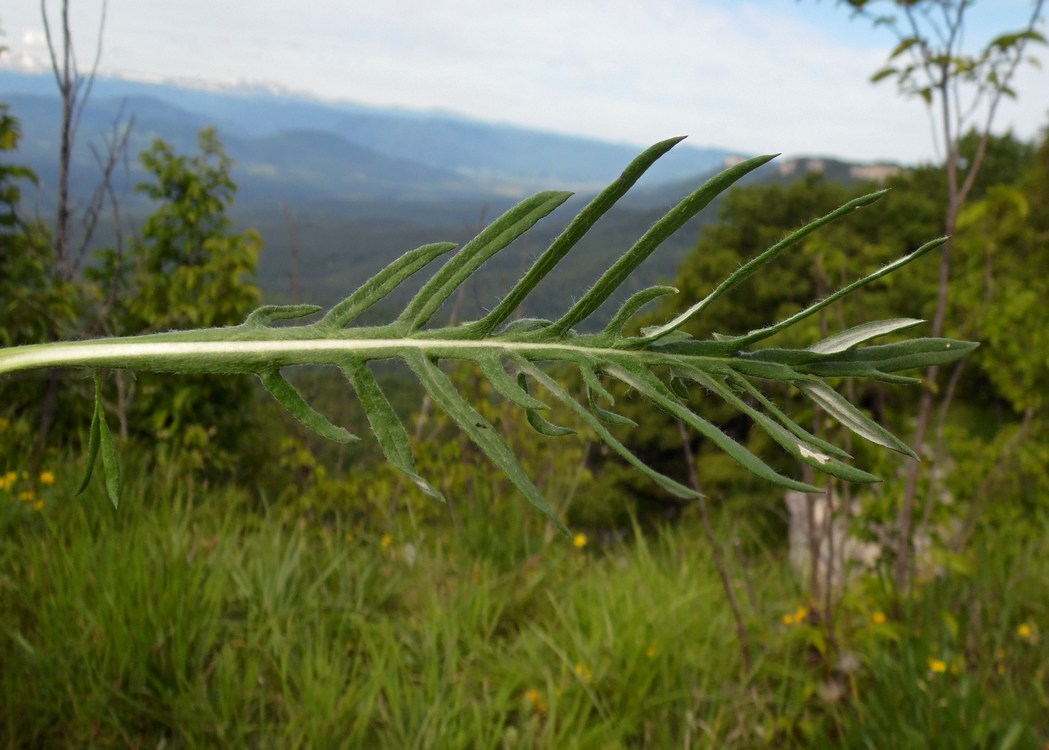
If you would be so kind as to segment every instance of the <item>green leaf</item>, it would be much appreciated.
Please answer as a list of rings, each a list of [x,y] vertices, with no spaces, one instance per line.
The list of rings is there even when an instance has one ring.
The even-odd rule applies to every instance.
[[[845,451],[834,445],[811,434],[787,415],[745,378],[731,371],[726,376],[730,382],[745,391],[754,399],[783,426],[799,438],[825,452],[842,459],[849,460],[853,457]]]
[[[509,401],[529,410],[547,410],[546,404],[534,398],[525,390],[504,369],[499,353],[485,356],[478,357],[474,360],[480,367],[482,372],[496,390]]]
[[[869,340],[890,333],[908,329],[925,322],[920,319],[898,318],[862,324],[827,338],[809,347],[808,351],[820,354],[834,354],[845,351]]]
[[[917,454],[898,438],[866,416],[839,394],[823,382],[813,380],[794,383],[804,394],[826,411],[845,427],[866,440],[917,459]]]
[[[522,467],[505,441],[485,418],[460,396],[449,379],[429,358],[418,352],[409,352],[405,359],[431,397],[442,409],[505,474],[531,504],[547,517],[564,535],[570,536],[569,530],[543,498]]]
[[[493,311],[475,323],[422,330],[448,298],[489,259],[564,202],[568,193],[539,193],[504,213],[435,272],[392,324],[350,329],[346,325],[453,246],[445,242],[423,246],[392,262],[315,323],[269,325],[318,312],[312,305],[262,306],[238,326],[0,349],[0,374],[56,366],[113,367],[145,372],[252,373],[299,420],[321,434],[341,442],[357,439],[312,409],[281,374],[281,367],[331,365],[340,366],[361,400],[372,430],[389,461],[431,495],[440,494],[417,475],[408,436],[370,370],[371,360],[404,359],[433,399],[497,465],[532,504],[566,532],[501,436],[457,391],[435,362],[443,359],[475,362],[496,391],[524,410],[531,425],[543,434],[557,436],[572,432],[545,419],[546,405],[528,392],[529,379],[538,382],[622,458],[678,497],[698,497],[697,493],[645,465],[608,431],[602,420],[632,425],[632,421],[602,409],[596,401],[613,397],[600,378],[611,374],[693,429],[756,475],[781,486],[813,492],[816,488],[781,475],[688,407],[688,391],[681,378],[698,381],[706,390],[751,419],[788,452],[822,472],[862,483],[875,477],[843,462],[849,455],[806,431],[760,392],[751,379],[796,385],[806,396],[867,440],[912,455],[910,449],[830,388],[820,377],[869,377],[891,382],[915,382],[894,372],[955,361],[977,345],[948,339],[917,339],[878,346],[864,346],[870,339],[908,329],[919,321],[898,319],[862,324],[803,349],[769,348],[753,350],[751,346],[813,315],[835,301],[938,248],[947,240],[938,239],[775,324],[740,335],[714,334],[710,340],[697,341],[679,327],[816,229],[880,198],[881,192],[864,196],[795,231],[721,281],[708,296],[666,324],[643,330],[641,337],[623,338],[624,325],[648,302],[672,290],[656,286],[631,295],[601,333],[578,335],[572,328],[594,313],[656,248],[717,195],[772,157],[757,157],[730,168],[705,183],[660,219],[557,321],[529,319],[507,322],[520,303],[654,161],[679,141],[674,139],[657,144],[633,161],[620,178],[589,203]],[[118,502],[120,472],[101,400],[101,383],[96,373],[96,398],[82,490],[101,451],[111,500]],[[577,366],[586,385],[586,401],[580,403],[536,364],[546,362]],[[669,388],[655,373],[671,372]],[[506,371],[506,362],[518,369],[516,380]]]
[[[262,371],[259,376],[263,384],[273,397],[303,424],[321,436],[340,443],[348,443],[360,439],[341,427],[334,425],[325,417],[310,406],[290,383],[276,369]]]
[[[547,191],[536,195],[521,202],[498,218],[450,259],[423,287],[409,303],[397,322],[405,326],[410,333],[424,326],[456,289],[491,257],[503,249],[568,199],[572,193],[566,192]]]
[[[275,321],[301,318],[322,311],[322,307],[314,305],[268,305],[260,307],[248,315],[244,322],[245,326],[253,328],[266,326]]]
[[[552,437],[560,437],[575,434],[575,430],[569,428],[554,424],[548,420],[535,409],[526,409],[526,418],[529,423],[535,430],[541,434]],[[526,376],[523,372],[518,372],[517,381],[519,387],[527,393],[529,392]]]
[[[605,387],[601,382],[596,371],[596,362],[591,361],[587,362],[581,362],[579,365],[579,370],[584,382],[586,385],[589,393],[598,395],[608,403],[614,405],[615,401],[614,397]]]
[[[789,328],[804,319],[820,311],[840,299],[881,278],[902,268],[945,244],[949,238],[941,237],[926,243],[908,255],[887,264],[880,269],[838,290],[821,300],[776,324],[750,332],[744,336],[729,339],[741,349],[746,346],[769,337]]]
[[[562,336],[574,326],[590,316],[656,248],[719,195],[744,176],[773,159],[776,155],[767,155],[748,159],[718,174],[680,202],[650,228],[627,253],[623,255],[565,315],[546,331],[548,337]]]
[[[901,40],[889,55],[889,59],[895,59],[917,45],[922,45],[922,40],[916,36],[911,36]]]
[[[417,473],[407,432],[389,402],[366,363],[357,359],[349,358],[340,363],[340,368],[356,392],[371,427],[388,461],[403,473],[425,493],[444,502],[444,496]]]
[[[521,369],[542,385],[555,397],[571,409],[615,452],[633,466],[675,496],[686,499],[702,498],[701,494],[652,469],[634,455],[604,427],[601,421],[575,400],[552,378],[531,363],[519,358]]]
[[[829,376],[833,372],[838,371],[840,365],[865,366],[887,373],[896,372],[902,370],[949,364],[962,358],[978,347],[979,343],[940,338],[920,338],[897,343],[866,347],[838,353],[823,360],[818,360],[800,365],[799,369],[822,372]]]
[[[697,430],[702,435],[756,476],[781,486],[805,492],[819,492],[820,490],[814,486],[785,477],[774,470],[741,445],[730,438],[712,424],[697,415],[678,401],[668,389],[655,377],[646,370],[630,370],[617,366],[609,369],[610,373],[640,392],[669,414]]]
[[[376,303],[387,296],[402,283],[441,255],[457,247],[455,243],[434,243],[422,246],[405,254],[379,272],[362,285],[357,291],[331,309],[317,325],[321,328],[336,329],[343,328]]]
[[[742,400],[728,387],[696,369],[686,369],[685,374],[719,396],[728,403],[748,416],[785,450],[797,459],[811,466],[818,471],[854,483],[872,483],[880,481],[878,477],[849,465],[836,458],[813,441],[799,437],[799,433],[804,433],[801,427],[788,420],[796,429],[788,430]]]
[[[520,304],[607,211],[629,190],[651,165],[684,138],[678,137],[660,142],[646,150],[629,165],[618,179],[606,188],[581,211],[535,263],[528,270],[525,275],[493,310],[471,328],[471,333],[480,336],[490,335]]]
[[[870,83],[877,83],[889,77],[897,74],[898,70],[893,67],[887,67],[878,71],[869,78]]]
[[[745,264],[720,283],[708,296],[685,311],[666,324],[645,335],[644,342],[650,343],[679,328],[697,316],[718,298],[748,278],[761,268],[769,263],[785,250],[793,246],[823,226],[855,211],[871,204],[883,197],[889,191],[881,190],[852,200],[835,210],[795,231]]]
[[[95,391],[94,408],[89,430],[88,449],[84,473],[79,487],[75,494],[80,495],[86,490],[90,482],[97,457],[100,443],[100,422],[102,418],[102,408],[101,379],[97,370],[94,374]]]
[[[635,293],[626,301],[604,329],[603,333],[615,337],[621,336],[625,325],[637,312],[650,302],[662,296],[678,293],[678,289],[668,286],[652,286]]]
[[[115,509],[119,507],[121,488],[121,471],[118,457],[112,436],[105,419],[104,412],[100,409],[98,423],[100,444],[105,483],[108,496]]]

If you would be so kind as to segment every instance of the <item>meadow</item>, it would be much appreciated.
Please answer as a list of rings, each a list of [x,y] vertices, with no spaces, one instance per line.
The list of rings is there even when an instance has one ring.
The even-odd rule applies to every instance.
[[[697,518],[687,515],[673,524],[633,525],[616,534],[553,535],[500,481],[475,481],[469,512],[412,519],[403,511],[378,524],[353,520],[350,505],[368,498],[339,497],[346,511],[306,516],[251,499],[244,491],[204,486],[195,480],[150,481],[145,456],[131,456],[124,504],[114,512],[100,486],[75,499],[77,456],[61,456],[33,482],[18,472],[5,474],[0,542],[0,700],[0,747],[565,748],[939,747],[1036,748],[1047,742],[1049,641],[1042,632],[1049,606],[1049,518],[1039,517],[982,529],[964,557],[919,584],[902,603],[892,598],[886,570],[850,588],[835,613],[833,645],[783,556],[736,514],[718,515],[718,538],[735,541],[732,565],[757,657],[750,671],[743,670],[728,608]],[[370,480],[361,476],[341,489],[358,493]]]

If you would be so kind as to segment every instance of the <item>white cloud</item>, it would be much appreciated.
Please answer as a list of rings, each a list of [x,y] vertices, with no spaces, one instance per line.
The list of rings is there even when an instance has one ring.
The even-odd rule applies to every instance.
[[[122,2],[111,0],[104,67],[126,73],[228,81],[272,81],[291,88],[371,103],[452,109],[478,117],[638,143],[652,142],[672,134],[689,133],[693,142],[737,149],[911,160],[933,156],[928,127],[919,103],[901,101],[890,82],[873,88],[866,79],[883,61],[891,40],[842,19],[844,11],[825,1],[821,18],[814,13],[814,0],[751,0],[729,4],[703,0],[507,0],[497,3],[486,0],[318,0],[291,5],[273,0],[203,0]],[[1002,123],[1021,122],[1020,134],[1030,137],[1047,119],[1049,73],[1026,72],[1019,102],[1002,108]],[[39,49],[39,8],[35,2],[22,0],[1,19],[21,32],[25,54]],[[98,6],[79,2],[75,28],[83,31],[82,49],[92,49]]]

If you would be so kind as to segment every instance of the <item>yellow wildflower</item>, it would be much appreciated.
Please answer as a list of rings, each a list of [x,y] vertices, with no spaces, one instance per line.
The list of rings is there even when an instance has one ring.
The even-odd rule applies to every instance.
[[[804,606],[799,606],[795,612],[783,615],[782,620],[785,625],[801,624],[805,621],[809,613],[809,609]]]
[[[4,478],[8,486],[13,485],[17,481],[18,477],[17,472],[13,471],[9,471],[5,474]]]
[[[385,551],[392,545],[394,540],[391,534],[387,533],[388,534],[384,534],[381,540],[381,549]]]
[[[0,432],[6,430],[10,423],[7,419],[0,417]]]
[[[45,501],[42,499],[37,500],[33,507],[35,511],[39,511],[43,509],[45,505]]]
[[[47,485],[51,485],[55,483],[55,475],[50,471],[42,471],[39,477],[39,480],[42,484]]]
[[[947,671],[947,664],[943,660],[930,657],[928,660],[928,666],[930,671],[936,674],[941,674]]]
[[[581,662],[576,664],[574,669],[576,674],[584,684],[590,684],[593,678],[592,673],[588,666]]]
[[[577,548],[581,549],[585,547],[588,542],[588,538],[586,534],[582,533],[577,533],[573,538],[573,545]]]
[[[531,706],[533,710],[540,714],[545,714],[547,711],[547,706],[540,692],[534,688],[530,688],[524,693],[525,701]]]
[[[30,490],[23,490],[19,495],[19,499],[24,502],[29,502],[34,501],[35,497],[34,493]]]
[[[884,624],[886,621],[886,615],[880,611],[876,611],[871,617],[871,623],[877,625]]]
[[[657,644],[653,643],[648,646],[645,652],[647,657],[651,659],[655,657],[658,651]]]
[[[1018,636],[1022,639],[1028,639],[1033,635],[1033,630],[1031,626],[1027,623],[1022,623],[1017,627],[1016,631]]]

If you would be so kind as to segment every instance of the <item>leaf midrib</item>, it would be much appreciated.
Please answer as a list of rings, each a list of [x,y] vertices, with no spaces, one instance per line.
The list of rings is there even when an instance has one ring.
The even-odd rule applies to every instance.
[[[140,341],[70,342],[21,348],[0,353],[0,374],[19,370],[51,366],[86,366],[133,367],[145,360],[170,360],[175,371],[180,360],[193,361],[200,366],[207,360],[236,365],[238,358],[263,356],[314,355],[301,357],[302,364],[321,364],[330,361],[322,355],[362,353],[367,359],[398,357],[400,352],[421,351],[436,354],[446,352],[457,358],[469,358],[469,351],[499,351],[548,355],[562,353],[568,358],[577,355],[606,357],[612,360],[630,359],[645,363],[651,358],[694,359],[686,355],[669,355],[665,353],[581,345],[554,341],[526,342],[493,339],[475,340],[458,340],[423,338],[356,339],[330,338],[288,339],[272,340],[230,340],[146,342]],[[244,370],[255,370],[252,360],[244,360]],[[715,356],[702,359],[721,359]]]

